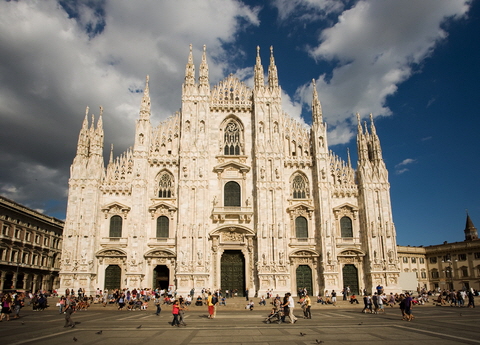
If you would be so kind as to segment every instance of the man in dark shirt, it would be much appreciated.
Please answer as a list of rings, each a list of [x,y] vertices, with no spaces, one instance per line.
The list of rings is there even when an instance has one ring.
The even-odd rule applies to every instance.
[[[413,315],[411,311],[412,305],[412,298],[409,293],[405,293],[406,297],[404,301],[405,311],[405,316],[407,321],[412,321],[410,320],[414,319]]]

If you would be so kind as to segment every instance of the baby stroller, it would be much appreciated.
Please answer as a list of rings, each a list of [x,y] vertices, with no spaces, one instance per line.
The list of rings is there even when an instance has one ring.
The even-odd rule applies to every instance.
[[[267,324],[273,323],[275,322],[279,324],[282,322],[282,317],[283,315],[281,310],[279,309],[274,308],[264,321]]]

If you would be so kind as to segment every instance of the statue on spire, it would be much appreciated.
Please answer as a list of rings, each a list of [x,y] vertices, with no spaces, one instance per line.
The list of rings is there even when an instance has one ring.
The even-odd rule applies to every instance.
[[[260,52],[260,48],[261,47],[257,46],[257,50],[256,63],[254,70],[254,81],[255,89],[257,89],[261,87],[264,87],[265,83],[264,78],[264,72],[263,67],[261,63]]]
[[[271,46],[270,49],[271,54],[270,55],[270,63],[268,71],[268,82],[270,89],[278,88],[278,75],[277,70],[274,59],[273,52],[273,46]]]

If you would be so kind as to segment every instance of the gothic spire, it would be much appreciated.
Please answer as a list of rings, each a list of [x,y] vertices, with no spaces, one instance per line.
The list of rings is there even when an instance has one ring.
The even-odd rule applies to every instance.
[[[312,119],[315,124],[315,122],[321,124],[323,121],[322,114],[322,110],[320,102],[318,98],[318,94],[317,93],[315,79],[312,79],[313,94],[312,107]]]
[[[89,108],[87,105],[86,109],[85,116],[79,135],[79,137],[77,147],[77,155],[89,156],[88,155],[89,139],[88,116]]]
[[[151,112],[151,102],[149,92],[149,75],[147,75],[145,85],[144,92],[141,103],[140,114],[140,118],[145,119],[149,119]]]
[[[467,210],[467,216],[465,230],[464,229],[465,237],[465,241],[477,240],[478,238],[478,234],[477,230],[474,225],[469,215]]]
[[[199,81],[200,87],[209,87],[209,70],[207,62],[206,53],[206,45],[204,45],[203,48],[202,61],[200,65],[199,77]]]
[[[278,86],[278,76],[273,54],[273,46],[271,46],[270,49],[271,54],[270,55],[270,63],[268,71],[268,82],[270,89],[277,88]]]
[[[193,63],[193,59],[192,44],[190,44],[190,50],[188,60],[186,67],[185,77],[185,81],[184,85],[187,86],[193,86],[195,83],[195,68]]]
[[[113,162],[113,148],[114,146],[112,142],[111,147],[109,160],[109,164],[112,164]]]
[[[254,70],[254,81],[255,89],[257,89],[261,87],[264,87],[265,83],[264,78],[264,72],[263,67],[261,63],[260,52],[260,48],[261,47],[257,46],[257,50],[256,63]]]

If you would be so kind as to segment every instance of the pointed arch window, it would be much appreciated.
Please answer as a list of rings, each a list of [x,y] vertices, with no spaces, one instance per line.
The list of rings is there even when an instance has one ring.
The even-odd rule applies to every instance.
[[[122,237],[122,232],[123,220],[121,216],[115,215],[110,218],[110,226],[109,237]]]
[[[352,222],[350,218],[346,216],[345,216],[340,219],[341,235],[342,238],[349,238],[353,237],[353,231]]]
[[[306,178],[299,174],[298,174],[293,178],[292,185],[292,195],[293,199],[304,199],[308,197],[308,186]]]
[[[160,177],[159,180],[159,188],[158,197],[161,198],[171,198],[173,195],[174,182],[173,181],[173,176],[167,172],[163,172]]]
[[[240,155],[241,137],[241,133],[240,126],[235,121],[231,120],[226,124],[224,132],[224,155]]]
[[[296,239],[307,239],[308,237],[308,223],[306,218],[302,216],[295,218]]]
[[[240,185],[236,182],[232,181],[225,183],[224,192],[224,206],[227,207],[240,207],[241,205],[241,190]]]
[[[169,218],[165,216],[161,216],[157,218],[156,235],[157,238],[168,238],[169,236]]]

